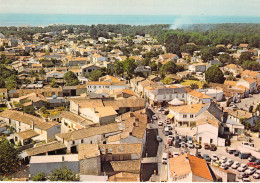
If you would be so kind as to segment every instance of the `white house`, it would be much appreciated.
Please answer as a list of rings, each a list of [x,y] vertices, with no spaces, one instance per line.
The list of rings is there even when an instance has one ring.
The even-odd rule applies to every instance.
[[[249,92],[252,93],[256,90],[256,80],[250,77],[246,77],[246,78],[241,79],[237,81],[237,86],[241,85],[249,89]]]
[[[198,103],[200,104],[194,104],[179,106],[170,107],[169,114],[174,118],[174,122],[179,126],[186,126],[188,127],[197,125],[196,124],[196,122],[197,116],[208,108],[209,104],[204,104]]]
[[[99,81],[88,81],[86,85],[87,88],[87,92],[95,92],[101,89],[105,89],[109,91],[113,90],[122,89],[126,89],[126,87],[125,82],[115,82]]]
[[[190,91],[192,92],[188,92],[187,97],[187,103],[190,104],[194,104],[203,103],[201,104],[210,103],[212,101],[212,97],[208,95],[202,93],[195,90]]]
[[[202,144],[206,143],[210,144],[214,144],[217,146],[225,146],[225,139],[219,137],[219,133],[223,133],[223,128],[221,125],[221,121],[220,121],[213,115],[207,110],[206,110],[197,117],[196,122],[196,140]]]
[[[199,90],[195,90],[197,91],[211,97],[212,99],[218,101],[222,101],[224,96],[223,97],[224,93],[222,90],[212,89],[197,89]],[[206,101],[204,100],[204,102],[208,102]]]

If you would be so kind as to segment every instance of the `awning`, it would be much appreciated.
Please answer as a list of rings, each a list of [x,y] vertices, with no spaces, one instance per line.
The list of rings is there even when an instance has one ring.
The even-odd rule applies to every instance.
[[[168,118],[172,119],[174,116],[173,115],[169,113],[167,116]]]
[[[184,103],[185,102],[178,100],[180,99],[174,98],[172,101],[168,102],[170,105],[178,106],[179,105],[183,105]]]

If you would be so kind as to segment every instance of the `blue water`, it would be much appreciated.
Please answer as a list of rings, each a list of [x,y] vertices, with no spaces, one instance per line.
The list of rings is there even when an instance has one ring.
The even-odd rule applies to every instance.
[[[206,23],[213,23],[211,24],[218,23],[260,23],[260,17],[244,17],[212,16],[188,16],[182,17],[170,15],[83,15],[55,14],[0,14],[0,26],[20,26],[24,25],[37,26],[44,26],[52,24],[69,24],[80,25],[103,24],[123,24],[138,25],[161,24],[183,24]]]

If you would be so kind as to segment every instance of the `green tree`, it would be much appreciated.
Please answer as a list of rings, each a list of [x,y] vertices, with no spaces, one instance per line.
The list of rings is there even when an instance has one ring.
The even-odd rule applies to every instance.
[[[219,60],[223,65],[229,63],[233,63],[233,60],[231,56],[227,53],[219,55],[218,60],[219,58]]]
[[[133,59],[128,58],[122,62],[124,67],[124,71],[125,71],[128,77],[132,77],[133,74],[135,69],[137,66],[137,64],[136,64],[134,59]]]
[[[35,110],[33,106],[24,106],[23,109],[24,112],[28,114],[30,114],[36,116],[38,115],[35,113]]]
[[[252,57],[251,53],[247,52],[243,53],[242,53],[239,58],[239,64],[241,64],[245,61],[251,61],[252,60],[251,55]]]
[[[41,70],[39,72],[40,75],[43,76],[46,74],[46,73],[42,67]]]
[[[161,73],[168,74],[176,74],[174,73],[178,72],[178,68],[176,64],[172,61],[167,62],[166,64],[162,65],[161,69],[160,70]]]
[[[211,66],[205,73],[205,78],[208,83],[212,82],[215,83],[224,83],[225,80],[223,72],[216,66]]]
[[[162,80],[160,81],[165,85],[170,85],[172,81],[172,79],[167,77],[166,77]]]
[[[121,75],[121,77],[124,72],[124,67],[122,62],[118,61],[116,61],[114,65],[115,65],[115,71],[116,75]]]
[[[18,84],[18,77],[16,75],[12,75],[6,79],[6,86],[8,90],[17,88]]]
[[[206,89],[209,88],[209,84],[205,82],[204,84],[203,82],[202,89]]]
[[[214,59],[214,57],[217,53],[218,51],[217,49],[213,47],[211,47],[207,48],[209,47],[202,49],[201,54],[201,59],[205,62],[207,62]]]
[[[102,72],[99,70],[95,70],[91,72],[88,76],[88,78],[92,81],[98,81],[101,76],[102,76]]]
[[[52,79],[50,86],[53,88],[58,88],[59,86],[55,79]]]
[[[0,143],[0,174],[5,175],[7,175],[13,172],[15,172],[18,166],[18,151],[15,149],[13,144],[9,143],[10,142],[6,139],[1,142]]]
[[[43,105],[40,109],[40,110],[43,114],[47,114],[47,108],[44,106]]]
[[[252,70],[256,71],[260,70],[260,64],[258,62],[254,61],[244,61],[241,66],[242,66],[242,68],[246,70],[247,69],[248,70]]]
[[[78,181],[78,179],[75,173],[69,169],[67,169],[66,165],[65,167],[57,169],[52,170],[52,172],[50,176],[50,181]]]
[[[194,83],[191,83],[190,86],[191,89],[199,89],[199,88],[198,84]]]
[[[150,66],[152,71],[157,71],[157,67],[158,69],[156,62],[151,62]]]
[[[46,180],[44,172],[39,172],[34,176],[33,176],[32,180],[35,181],[45,181]]]
[[[71,71],[69,71],[65,73],[63,77],[65,81],[65,85],[68,86],[74,86],[79,84],[79,81],[76,75],[77,74],[75,74]]]

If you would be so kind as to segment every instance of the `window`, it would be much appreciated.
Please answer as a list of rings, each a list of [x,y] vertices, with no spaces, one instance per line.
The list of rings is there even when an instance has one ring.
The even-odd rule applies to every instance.
[[[182,94],[182,98],[184,98],[184,94]]]
[[[192,114],[191,113],[190,118],[193,118],[195,116]]]
[[[90,144],[92,144],[92,141],[90,141]]]
[[[19,122],[19,126],[21,126],[21,122]]]
[[[81,143],[84,143],[84,140],[82,138]]]
[[[183,118],[187,118],[187,115],[183,115]]]
[[[72,144],[75,145],[75,141],[72,141]]]

